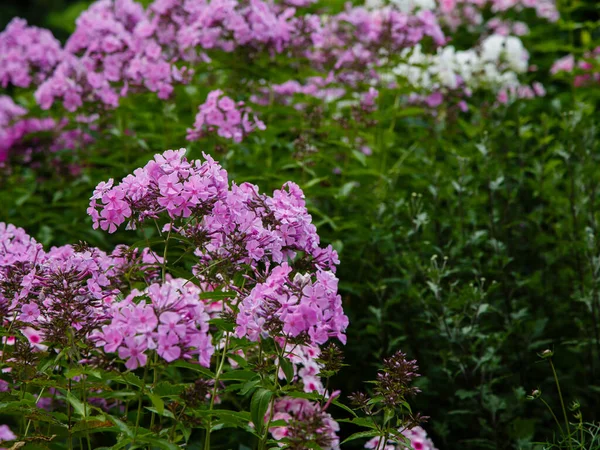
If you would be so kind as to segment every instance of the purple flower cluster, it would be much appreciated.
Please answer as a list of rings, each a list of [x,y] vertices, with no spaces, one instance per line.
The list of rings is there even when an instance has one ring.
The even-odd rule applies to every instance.
[[[242,101],[236,102],[229,97],[223,94],[222,90],[214,90],[208,94],[206,102],[199,106],[199,111],[195,119],[193,129],[188,129],[187,139],[191,141],[199,139],[209,133],[215,132],[220,136],[227,139],[231,139],[236,142],[241,142],[244,136],[250,133],[256,129],[262,130],[266,129],[265,124],[255,116],[251,116],[251,111]]]
[[[104,320],[106,308],[123,287],[123,272],[131,273],[133,268],[153,264],[154,259],[148,251],[124,254],[124,249],[118,247],[110,256],[95,248],[69,246],[55,247],[46,252],[41,245],[19,228],[0,222],[0,313],[0,317],[3,321],[11,323],[10,327],[16,332],[20,330],[35,348],[46,348],[41,342],[62,347],[71,345],[70,338],[85,340],[90,332]],[[151,269],[142,280],[149,281],[155,278]]]
[[[151,36],[139,31],[138,25],[146,19],[145,12],[142,6],[132,0],[100,0],[94,4],[77,19],[77,28],[66,43],[65,56],[54,72],[36,91],[36,99],[42,108],[48,109],[56,99],[61,99],[67,110],[74,111],[81,107],[84,101],[95,101],[112,108],[118,106],[119,98],[135,87],[141,87],[151,92],[156,92],[161,99],[167,99],[172,92],[174,83],[184,82],[186,78],[186,70],[177,68],[167,59],[159,43]]]
[[[275,440],[281,441],[280,445],[289,448],[305,448],[308,442],[316,443],[318,447],[324,450],[334,450],[339,449],[339,439],[337,435],[339,424],[325,411],[326,407],[302,398],[283,397],[274,402],[272,421],[283,421],[287,425],[273,426],[268,429]],[[272,413],[268,412],[267,417]]]
[[[19,162],[30,163],[35,153],[53,153],[65,149],[74,150],[90,144],[94,140],[90,134],[78,128],[67,128],[68,123],[66,119],[58,122],[52,118],[23,117],[28,113],[26,109],[14,103],[9,96],[0,96],[0,167],[5,166],[8,159],[12,156],[19,157]],[[89,129],[94,129],[94,124],[88,124]],[[39,133],[46,133],[45,137],[40,137]]]
[[[294,96],[298,94],[319,99],[326,103],[340,99],[347,92],[345,88],[336,83],[336,79],[333,72],[330,72],[327,77],[316,76],[308,78],[303,84],[295,80],[289,80],[280,84],[274,84],[267,88],[258,89],[258,93],[251,96],[252,102],[262,105],[268,105],[272,99],[279,103],[288,105],[292,103]],[[295,102],[293,107],[300,110],[304,109],[306,105],[299,102]]]
[[[196,246],[194,253],[199,259],[195,272],[197,280],[208,285],[227,285],[226,274],[247,273],[246,289],[237,291],[241,300],[237,317],[237,335],[256,341],[262,337],[283,337],[314,345],[324,344],[332,336],[346,342],[344,333],[349,319],[344,315],[334,273],[338,261],[336,252],[330,247],[320,248],[318,235],[306,208],[302,192],[294,183],[288,183],[271,197],[259,194],[257,186],[246,183],[229,186],[226,172],[213,160],[205,154],[205,161],[187,161],[183,150],[168,150],[116,185],[110,180],[97,186],[88,210],[94,221],[94,226],[113,232],[127,220],[129,228],[134,228],[149,218],[158,220],[164,212],[172,221],[162,230],[182,235]],[[224,272],[216,278],[208,270],[218,264]]]
[[[102,347],[106,353],[118,353],[119,357],[126,360],[125,366],[131,370],[147,364],[146,351],[156,350],[157,354],[168,363],[180,359],[197,359],[201,365],[208,367],[214,350],[208,330],[209,315],[203,302],[199,299],[200,289],[193,284],[181,279],[172,279],[161,285],[157,283],[151,285],[143,291],[133,290],[124,300],[111,304],[108,313],[109,323],[94,331],[91,336],[98,347]]]
[[[62,50],[59,42],[54,37],[50,31],[32,26],[28,26],[26,21],[15,17],[0,34],[0,86],[6,88],[9,84],[25,88],[33,84],[37,85],[50,73],[62,58]]]
[[[129,220],[128,228],[136,228],[136,224],[144,222],[147,218],[156,219],[164,211],[173,219],[190,217],[212,207],[214,203],[225,198],[228,191],[227,173],[211,158],[205,155],[206,162],[196,161],[188,162],[185,156],[185,149],[175,150],[169,150],[157,156],[142,168],[135,170],[133,174],[127,176],[120,184],[113,186],[114,180],[99,184],[93,194],[88,211],[94,222],[94,228],[100,228],[111,233],[115,232],[118,226]]]
[[[149,218],[156,219],[165,211],[171,220],[186,219],[185,227],[173,222],[172,230],[198,243],[196,254],[203,263],[227,259],[229,263],[257,265],[260,261],[266,264],[280,264],[301,252],[305,258],[309,258],[311,265],[322,270],[333,270],[338,256],[331,247],[323,249],[319,247],[319,237],[306,209],[302,191],[293,183],[286,183],[283,189],[275,191],[272,198],[258,193],[257,187],[248,183],[229,185],[226,171],[208,155],[204,155],[206,161],[187,161],[184,148],[176,151],[170,150],[158,155],[144,167],[136,170],[116,186],[113,180],[98,185],[92,197],[88,211],[94,222],[94,226],[113,232],[127,220],[130,229]]]
[[[242,2],[237,0],[200,0],[196,1],[184,0],[155,0],[150,6],[149,22],[145,25],[148,31],[156,32],[161,42],[170,44],[186,59],[197,59],[195,49],[210,50],[216,49],[231,52],[239,47],[264,48],[279,52],[289,45],[296,31],[296,23],[294,19],[295,9],[276,5],[262,0],[251,0]]]
[[[307,342],[315,345],[324,344],[330,338],[337,338],[345,344],[344,332],[348,324],[348,318],[344,315],[341,303],[341,298],[337,293],[338,280],[331,271],[317,271],[314,281],[310,274],[304,275],[298,273],[290,280],[291,267],[286,263],[282,265],[274,269],[263,283],[257,284],[239,306],[239,313],[236,320],[237,324],[236,334],[240,337],[247,336],[250,340],[255,341],[275,333],[274,337],[281,335],[291,339],[304,335]]]
[[[600,60],[600,45],[593,50],[584,54],[584,58],[576,63],[573,55],[571,54],[565,56],[555,61],[551,69],[551,73],[554,75],[564,72],[569,74],[574,73],[575,75],[573,82],[574,86],[579,87],[593,85],[600,83],[600,70],[598,70],[598,64]]]
[[[387,440],[385,445],[382,444],[382,437],[376,437],[368,441],[365,445],[365,449],[376,450],[437,450],[432,440],[428,436],[426,431],[421,427],[418,426],[410,429],[403,429],[399,430],[403,436],[407,438],[410,443],[410,446],[405,445],[405,443],[399,443],[396,439],[391,437]]]
[[[559,18],[559,14],[555,0],[440,0],[439,9],[439,14],[442,22],[454,31],[461,26],[465,25],[469,27],[479,26],[483,24],[487,29],[494,29],[497,24],[498,16],[494,17],[486,23],[484,19],[484,11],[489,9],[494,15],[510,12],[514,12],[518,13],[526,9],[533,9],[537,17],[552,22],[556,22]],[[505,20],[504,25],[509,28],[513,27],[514,25]]]

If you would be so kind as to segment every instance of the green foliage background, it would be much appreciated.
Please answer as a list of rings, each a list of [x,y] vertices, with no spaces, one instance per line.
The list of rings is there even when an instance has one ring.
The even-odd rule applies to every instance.
[[[295,76],[293,61],[246,60],[243,54],[216,59],[212,72],[200,73],[191,86],[177,88],[174,102],[163,102],[150,95],[131,96],[102,120],[113,125],[111,133],[95,136],[96,142],[75,155],[65,151],[63,159],[83,164],[83,173],[76,178],[51,170],[44,173],[22,166],[0,181],[0,219],[23,227],[47,246],[84,241],[104,249],[139,239],[132,233],[105,234],[93,230],[84,210],[94,185],[109,178],[119,179],[164,149],[186,146],[192,159],[207,151],[223,164],[233,180],[257,183],[264,192],[280,187],[284,181],[293,180],[303,188],[322,239],[339,250],[341,289],[351,324],[345,350],[347,367],[333,384],[348,394],[374,375],[382,357],[400,348],[420,362],[422,394],[416,399],[416,408],[432,418],[427,428],[440,449],[531,449],[536,441],[553,441],[556,430],[549,412],[539,403],[526,401],[526,394],[539,387],[554,408],[559,406],[550,371],[535,355],[547,348],[555,350],[555,361],[566,399],[580,401],[585,421],[600,421],[600,188],[597,87],[573,90],[568,82],[554,81],[544,76],[553,60],[572,50],[579,55],[598,44],[598,5],[592,1],[562,4],[563,19],[557,25],[537,24],[525,40],[549,93],[545,98],[517,102],[506,108],[493,108],[491,98],[474,98],[466,115],[431,117],[418,108],[398,106],[403,88],[381,92],[378,111],[366,122],[333,119],[326,107],[306,98],[311,105],[304,113],[282,105],[257,111],[269,128],[238,145],[210,139],[188,144],[184,135],[205,95],[218,84],[231,93],[243,92],[247,81],[260,77],[279,83]],[[2,25],[15,15],[26,16],[32,23],[50,27],[62,39],[72,30],[74,19],[87,4],[56,0],[2,3]],[[359,136],[375,150],[368,158],[345,142]],[[303,154],[303,142],[307,142],[318,151]],[[23,105],[32,100],[23,94]]]

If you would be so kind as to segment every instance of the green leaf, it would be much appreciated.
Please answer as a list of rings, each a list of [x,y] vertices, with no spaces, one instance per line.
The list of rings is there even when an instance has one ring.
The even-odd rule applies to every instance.
[[[160,412],[154,407],[152,407],[146,406],[145,409],[155,413],[162,416],[167,417],[174,419],[176,419],[175,418],[174,414],[170,411],[163,408],[162,412]]]
[[[133,438],[134,434],[127,424],[113,416],[108,416],[108,419],[113,422],[118,429],[127,436],[131,438]]]
[[[331,403],[336,406],[341,408],[353,415],[354,417],[358,417],[357,415],[352,409],[338,401],[337,399],[333,399]]]
[[[86,417],[86,409],[84,403],[83,403],[72,394],[72,392],[67,392],[66,397],[67,401],[72,405],[76,413],[82,416],[82,417]]]
[[[245,381],[249,381],[253,379],[258,376],[256,373],[248,370],[233,370],[235,371],[226,372],[221,375],[220,380],[232,380]]]
[[[270,401],[273,396],[273,393],[267,389],[261,388],[256,391],[253,396],[251,402],[251,418],[256,430],[260,433],[264,426],[264,418],[266,413],[269,406]]]
[[[172,367],[186,368],[200,373],[206,377],[210,379],[215,379],[215,374],[211,371],[209,369],[205,368],[199,364],[191,363],[186,361],[182,361],[178,360],[178,361],[173,362],[169,365]]]
[[[293,365],[289,359],[284,357],[280,357],[280,364],[283,371],[285,375],[287,382],[290,383],[293,381],[294,373]],[[278,374],[275,375],[278,376]]]
[[[343,422],[355,424],[366,428],[376,429],[377,428],[375,424],[370,420],[365,418],[357,417],[356,418],[350,419],[340,419],[337,421],[342,422]]]
[[[342,444],[344,444],[351,441],[362,438],[370,438],[378,436],[380,436],[380,432],[378,431],[364,431],[362,432],[358,432],[353,434],[343,441]]]
[[[159,415],[163,415],[164,409],[164,402],[160,397],[160,396],[155,393],[148,393],[147,395],[151,400],[156,410]]]
[[[126,383],[133,385],[141,389],[144,387],[144,383],[141,378],[140,378],[136,375],[130,372],[131,373],[128,373],[122,374],[122,378],[126,381]]]
[[[206,291],[199,294],[200,299],[220,300],[225,299],[231,298],[235,298],[237,294],[235,292],[225,291]]]

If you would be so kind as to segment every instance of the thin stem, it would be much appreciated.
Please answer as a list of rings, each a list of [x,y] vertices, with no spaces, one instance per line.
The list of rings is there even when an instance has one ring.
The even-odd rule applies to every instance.
[[[173,226],[173,220],[171,220],[167,236],[165,243],[163,255],[162,270],[162,282],[165,283],[166,274],[167,254],[168,246]]]
[[[553,373],[554,379],[556,384],[563,413],[566,429],[569,447],[572,450],[571,438],[570,432],[570,428],[567,413],[564,402],[557,374],[552,361],[552,358],[548,358],[549,363]]]
[[[32,422],[32,421],[30,418],[25,429],[24,437],[27,437],[28,431]],[[43,386],[36,400],[36,406],[39,401],[45,389]]]
[[[72,410],[70,402],[67,402],[68,422],[68,449],[71,450],[73,449],[72,436],[72,426],[71,421],[72,417]],[[68,384],[68,392],[70,395],[72,386],[72,381],[73,380],[69,379]],[[70,356],[69,358],[69,370],[70,368]]]
[[[270,425],[272,421],[274,414],[274,403],[277,395],[273,395],[270,402],[270,410],[269,417],[266,424],[263,438],[261,440],[259,447],[260,450],[266,450],[267,446],[268,436]],[[278,356],[277,361],[276,369],[274,377],[275,387],[277,391],[279,388],[279,372],[281,368],[281,361],[285,356],[285,350],[287,346],[287,337],[281,350],[281,355]]]
[[[177,425],[183,414],[187,406],[188,405],[184,405],[181,411],[175,420],[171,429],[169,436],[169,442],[173,442]]]
[[[153,369],[153,382],[152,386],[153,392],[156,385],[157,383],[159,378],[159,374],[157,369],[158,365],[158,354],[156,353],[154,354]],[[156,413],[152,412],[151,417],[150,430],[152,431],[155,421],[155,414]]]
[[[140,421],[143,398],[145,393],[145,382],[148,370],[148,365],[147,363],[144,369],[144,374],[142,380],[142,388],[140,392],[140,396],[138,402],[137,414],[136,421],[134,436],[134,442],[136,441],[138,433]]]
[[[545,405],[552,415],[557,425],[562,436],[566,436],[564,434],[564,432],[555,414],[550,406],[544,399],[540,397],[540,399],[544,405]]]
[[[6,348],[8,340],[10,337],[10,333],[12,329],[15,320],[14,317],[12,322],[11,320],[9,327],[7,331],[7,334],[4,340],[1,358],[0,362],[4,363],[5,354],[6,352]]]
[[[225,341],[221,357],[221,359],[216,371],[214,381],[213,390],[210,401],[209,412],[213,409],[218,387],[219,379],[223,369],[226,357],[229,340],[229,333],[225,331]],[[208,419],[208,423],[205,437],[204,450],[210,450],[210,441],[212,422],[212,417],[209,413]]]
[[[84,411],[84,414],[86,418],[86,428],[85,428],[87,444],[88,450],[91,450],[91,446],[90,435],[88,426],[87,421],[88,414],[87,407],[87,392],[85,384],[86,375],[83,375],[81,379],[82,381],[82,395]]]

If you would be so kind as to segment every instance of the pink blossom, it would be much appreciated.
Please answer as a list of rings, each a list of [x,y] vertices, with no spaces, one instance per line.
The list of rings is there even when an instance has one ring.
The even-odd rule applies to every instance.
[[[7,425],[0,425],[0,442],[11,441],[16,439],[16,436],[10,429]]]
[[[120,346],[118,350],[119,357],[122,359],[127,359],[125,365],[129,370],[133,370],[140,366],[145,366],[147,359],[147,355],[144,353],[147,348],[146,342],[142,339],[133,337],[129,337],[124,340],[124,346]]]

